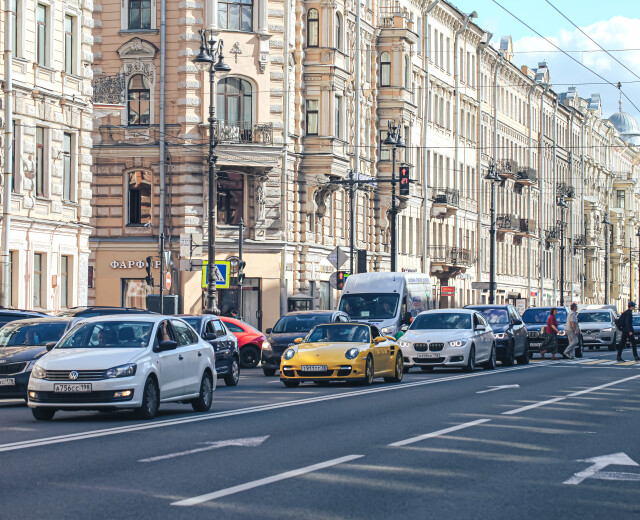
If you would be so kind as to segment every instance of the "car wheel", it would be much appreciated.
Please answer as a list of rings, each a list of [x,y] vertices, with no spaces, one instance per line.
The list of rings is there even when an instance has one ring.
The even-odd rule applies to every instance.
[[[275,376],[277,370],[272,368],[263,368],[263,372],[265,376],[270,377]]]
[[[511,341],[508,346],[506,355],[504,359],[502,361],[502,365],[505,366],[513,366],[515,361],[514,356],[515,346],[513,341]]]
[[[292,380],[282,380],[283,383],[285,387],[292,388],[298,387],[300,385],[300,381]]]
[[[142,402],[141,406],[134,411],[137,418],[146,420],[153,419],[156,415],[159,405],[159,397],[158,386],[155,380],[150,377],[145,383]]]
[[[231,366],[230,373],[224,377],[224,379],[226,386],[236,386],[239,381],[240,370],[238,360],[234,357],[232,361]]]
[[[368,356],[366,360],[365,369],[365,376],[364,385],[368,386],[372,384],[374,379],[374,363],[372,357]]]
[[[525,350],[522,355],[518,356],[516,359],[518,364],[520,365],[524,365],[529,364],[530,355],[529,350],[529,345],[528,340],[525,345]]]
[[[258,364],[260,360],[260,352],[258,348],[254,345],[244,345],[240,350],[240,364],[241,368],[255,368]]]
[[[463,371],[466,372],[473,372],[475,368],[475,347],[473,344],[470,348],[467,364],[463,367]]]
[[[396,382],[401,382],[403,377],[403,370],[404,366],[402,354],[397,354],[395,364],[394,376],[390,377],[385,377],[384,380],[389,383]]]
[[[496,349],[495,342],[492,347],[491,353],[488,361],[484,362],[481,366],[486,370],[494,370],[496,367]]]
[[[37,420],[42,421],[48,421],[52,420],[57,410],[50,408],[45,408],[39,407],[37,408],[33,408],[31,409],[33,417]]]
[[[408,374],[411,367],[407,366],[403,366],[403,372],[404,374]]]
[[[202,377],[199,396],[191,402],[193,410],[197,412],[206,412],[211,408],[213,396],[213,385],[212,378],[209,372],[205,372]]]

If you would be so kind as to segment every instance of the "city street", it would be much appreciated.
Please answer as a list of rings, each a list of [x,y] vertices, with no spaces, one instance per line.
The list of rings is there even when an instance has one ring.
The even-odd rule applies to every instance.
[[[0,403],[1,518],[8,518],[199,518],[302,518],[325,519],[362,518],[638,518],[640,510],[637,494],[640,478],[639,409],[640,363],[616,364],[614,352],[587,352],[582,360],[535,361],[528,365],[467,374],[446,370],[424,373],[413,369],[399,385],[378,383],[370,387],[304,384],[296,389],[284,388],[277,378],[265,378],[260,370],[244,371],[238,388],[217,387],[211,413],[196,414],[183,405],[163,406],[154,422],[134,421],[129,413],[59,413],[52,423],[35,422],[27,408],[17,402]]]

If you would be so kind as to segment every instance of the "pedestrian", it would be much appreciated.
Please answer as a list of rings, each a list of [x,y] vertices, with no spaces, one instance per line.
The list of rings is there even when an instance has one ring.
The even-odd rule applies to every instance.
[[[238,315],[238,311],[234,308],[232,308],[225,314],[229,317],[237,319]]]
[[[570,307],[570,313],[568,313],[565,329],[568,341],[568,346],[561,356],[567,359],[575,359],[575,350],[579,343],[579,331],[577,321],[577,303],[572,303]]]
[[[558,348],[557,334],[559,333],[558,327],[558,323],[556,318],[557,308],[552,308],[549,315],[545,329],[545,336],[540,353],[543,360],[546,352],[550,352],[552,356],[551,359],[555,361]]]
[[[640,361],[640,357],[638,357],[636,340],[633,329],[633,319],[632,314],[636,304],[632,301],[629,301],[627,310],[623,312],[619,319],[622,324],[622,340],[618,347],[617,361],[624,361],[622,357],[622,353],[626,346],[628,339],[631,343],[635,361]]]

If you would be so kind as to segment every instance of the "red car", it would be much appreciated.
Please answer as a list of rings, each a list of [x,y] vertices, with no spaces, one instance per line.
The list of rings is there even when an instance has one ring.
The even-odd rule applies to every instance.
[[[229,317],[220,317],[227,327],[236,337],[238,341],[240,364],[242,368],[254,368],[260,363],[262,345],[267,339],[265,335],[250,325],[240,320]]]

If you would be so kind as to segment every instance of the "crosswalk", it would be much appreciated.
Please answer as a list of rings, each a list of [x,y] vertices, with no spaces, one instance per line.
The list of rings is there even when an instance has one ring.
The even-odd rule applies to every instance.
[[[609,359],[577,358],[579,359],[560,359],[552,360],[549,358],[542,359],[539,358],[530,360],[533,363],[543,363],[546,365],[578,365],[594,367],[614,366],[619,367],[640,368],[640,361],[628,360],[621,362],[615,360]]]

